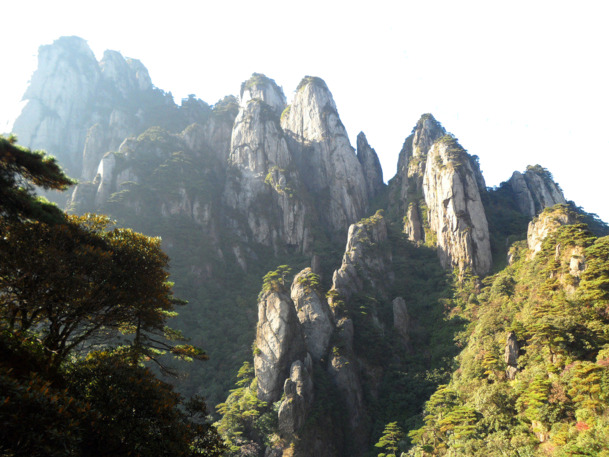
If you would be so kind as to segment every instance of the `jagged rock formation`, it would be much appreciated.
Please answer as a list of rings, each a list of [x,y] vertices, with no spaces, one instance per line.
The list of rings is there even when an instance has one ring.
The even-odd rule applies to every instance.
[[[565,225],[575,225],[575,233],[590,233],[587,227],[581,223],[581,216],[573,211],[568,205],[559,204],[545,209],[536,217],[532,220],[528,227],[527,240],[529,251],[528,257],[533,258],[543,249],[545,239]],[[581,280],[582,274],[586,268],[586,259],[584,247],[577,243],[560,243],[555,243],[553,255],[554,261],[566,267],[554,275],[567,293],[574,293]]]
[[[308,251],[311,235],[306,223],[308,211],[299,194],[302,187],[289,150],[286,139],[279,124],[279,115],[285,105],[285,96],[274,81],[261,75],[254,74],[251,79],[243,83],[241,91],[241,107],[233,128],[229,161],[229,172],[224,194],[226,204],[247,220],[247,225],[254,241],[274,248],[277,253],[287,245]]]
[[[86,123],[89,119],[89,108],[101,78],[101,71],[93,53],[83,39],[76,37],[62,37],[51,45],[41,46],[39,50],[39,65],[24,96],[28,102],[19,118],[15,122],[14,129],[23,145],[33,148],[44,148],[48,151],[57,155],[63,165],[72,172],[78,168],[88,127]],[[61,150],[64,154],[58,155]]]
[[[392,204],[398,213],[402,215],[409,209],[409,203],[422,198],[422,185],[428,151],[436,140],[446,135],[446,131],[438,121],[430,114],[424,114],[418,121],[411,134],[406,139],[398,157],[397,172],[390,184]],[[417,238],[413,241],[420,241],[424,238]],[[418,226],[412,230],[418,230]]]
[[[73,37],[61,37],[50,45],[41,46],[39,50],[38,67],[24,96],[28,103],[15,123],[13,131],[19,136],[21,144],[31,148],[41,148],[56,156],[71,175],[86,181],[93,180],[100,161],[106,152],[116,150],[125,138],[131,135],[138,135],[150,126],[159,125],[174,131],[183,129],[191,122],[199,121],[209,114],[210,107],[202,101],[185,100],[181,110],[173,101],[171,94],[166,94],[153,86],[147,70],[139,60],[126,58],[116,51],[106,51],[99,63],[84,39]]]
[[[444,266],[483,275],[490,272],[489,221],[493,222],[490,202],[507,203],[512,214],[532,216],[553,203],[565,202],[561,190],[542,167],[529,167],[525,173],[515,173],[493,202],[493,190],[487,191],[477,163],[431,115],[423,115],[403,145],[396,176],[390,181],[386,217],[371,204],[386,199],[379,159],[362,132],[357,139],[357,155],[352,148],[327,85],[318,78],[304,77],[289,107],[282,89],[271,79],[256,73],[241,85],[240,98],[227,97],[212,107],[190,95],[178,108],[170,96],[154,87],[143,64],[111,51],[98,63],[82,39],[61,39],[41,52],[41,65],[28,92],[29,103],[15,130],[26,143],[52,151],[82,178],[71,197],[74,212],[103,211],[125,224],[161,237],[172,260],[178,293],[196,309],[183,320],[186,334],[194,335],[209,352],[212,366],[223,377],[212,404],[224,393],[226,376],[250,354],[256,310],[253,306],[261,276],[280,262],[303,268],[290,285],[270,286],[259,297],[254,352],[255,379],[249,385],[259,400],[269,403],[257,412],[276,427],[265,455],[313,456],[363,455],[378,438],[379,422],[387,413],[402,415],[385,386],[401,386],[396,395],[420,408],[407,414],[420,415],[423,399],[414,399],[408,389],[423,379],[409,373],[409,358],[430,370],[445,353],[429,349],[434,339],[420,324],[442,316],[429,311],[442,302],[429,303],[423,295],[448,289],[436,258],[419,244],[436,248]],[[565,266],[554,278],[573,291],[587,265],[583,247],[557,244],[551,254]],[[568,214],[545,211],[530,225],[529,248],[538,253],[546,236],[558,227],[576,221]],[[508,379],[527,369],[517,365],[518,343],[510,336],[504,348]],[[493,234],[494,246],[520,239],[527,219],[523,216],[522,229]],[[191,378],[190,391],[205,390],[210,383],[204,368]],[[239,431],[263,448],[266,440],[258,429],[245,427]],[[504,340],[502,335],[488,364],[500,366]],[[438,279],[423,278],[432,257]],[[513,255],[530,256],[520,243],[514,244]],[[340,264],[340,247],[347,245]],[[59,152],[68,151],[65,161]]]
[[[434,144],[428,155],[423,184],[425,199],[428,209],[428,219],[431,230],[436,234],[440,260],[445,267],[456,267],[461,271],[468,267],[478,274],[483,275],[489,272],[492,264],[488,225],[479,190],[478,181],[481,177],[477,168],[473,167],[467,154],[452,137],[444,137]]]
[[[306,77],[300,82],[292,103],[281,116],[281,126],[291,140],[290,147],[294,152],[303,182],[317,200],[319,216],[325,225],[336,231],[345,229],[365,215],[368,203],[366,183],[361,166],[349,141],[346,130],[339,117],[335,103],[327,86],[320,78]]]
[[[291,289],[291,297],[295,305],[299,320],[301,324],[307,350],[310,353],[314,360],[318,361],[326,355],[330,338],[334,329],[333,317],[325,298],[319,293],[319,277],[312,272],[311,268],[306,268],[295,276]]]
[[[381,291],[394,280],[391,268],[391,252],[383,246],[387,239],[387,230],[386,221],[380,212],[371,217],[354,224],[349,228],[348,239],[341,267],[334,272],[332,290],[347,300],[351,295],[362,291],[366,283],[375,289]]]
[[[294,305],[289,296],[282,292],[272,290],[263,293],[259,300],[258,307],[258,320],[255,343],[254,360],[255,375],[258,381],[258,398],[263,401],[272,402],[277,401],[281,396],[285,381],[289,375],[292,364],[297,360],[304,360],[306,353],[304,340]]]
[[[387,296],[389,287],[395,278],[391,267],[392,259],[391,252],[387,247],[387,224],[381,212],[377,212],[374,216],[363,220],[349,228],[349,234],[341,267],[334,272],[332,288],[329,293],[329,303],[333,310],[337,324],[337,339],[340,350],[332,352],[328,365],[328,370],[344,399],[349,416],[349,430],[358,447],[364,446],[366,441],[366,432],[368,427],[362,380],[362,375],[354,348],[355,329],[352,317],[348,311],[350,298],[364,290],[374,290],[381,296]],[[377,314],[378,310],[373,307],[370,311],[371,322],[380,330],[382,327]]]
[[[519,346],[517,338],[514,332],[509,332],[506,342],[504,356],[505,362],[507,366],[506,371],[506,375],[508,379],[513,380],[518,372],[518,366]]]
[[[520,211],[532,218],[546,207],[550,207],[559,204],[565,204],[566,201],[560,187],[554,182],[550,173],[538,164],[537,166],[529,166],[524,174],[517,171],[514,172],[508,183],[512,190],[514,195],[514,199]]]
[[[285,380],[284,387],[284,392],[285,398],[278,411],[278,427],[280,432],[285,436],[291,436],[298,432],[304,425],[308,412],[314,400],[313,387],[313,382],[311,378],[312,363],[309,356],[304,363],[298,360],[293,363],[290,369],[290,376]]]
[[[364,372],[374,373],[375,384],[379,382],[375,361],[364,361],[365,357],[358,353],[354,339],[357,335],[350,309],[355,308],[350,299],[365,290],[373,290],[381,295],[387,295],[393,276],[390,250],[386,249],[388,225],[380,212],[351,226],[342,265],[333,275],[333,285],[327,299],[321,295],[319,277],[308,267],[296,275],[291,286],[291,300],[280,290],[269,290],[262,293],[259,302],[259,318],[255,343],[254,359],[259,399],[272,402],[280,398],[282,385],[284,397],[278,409],[278,427],[282,438],[293,445],[297,456],[312,456],[311,449],[319,449],[322,455],[336,455],[338,449],[347,449],[354,455],[360,455],[367,445],[370,424],[365,399]],[[313,429],[303,435],[302,429],[314,404],[314,386],[317,381],[312,375],[314,363],[334,385],[347,414],[346,426],[350,444],[342,443],[335,438],[328,440],[323,430]],[[398,297],[394,302],[394,326],[403,344],[408,344],[409,318],[404,300]],[[373,309],[371,313],[379,332],[384,331],[384,324],[380,323],[379,310]],[[317,417],[317,427],[326,426]],[[313,436],[325,436],[321,441]]]
[[[375,197],[382,191],[385,186],[383,179],[383,174],[379,159],[374,149],[369,145],[364,133],[360,132],[357,137],[357,157],[362,167],[369,198],[371,199]]]
[[[573,224],[577,222],[577,216],[574,212],[570,210],[564,205],[557,205],[544,211],[529,224],[527,235],[527,242],[529,250],[533,251],[533,255],[540,251],[542,247],[543,241],[548,235],[559,227],[563,225]]]
[[[486,190],[483,178],[476,162],[440,124],[430,114],[422,116],[412,133],[406,140],[399,159],[397,176],[390,182],[393,211],[404,217],[404,231],[411,240],[437,246],[440,259],[446,268],[457,268],[462,271],[470,266],[476,274],[483,275],[489,272],[492,263],[488,225],[481,195]]]

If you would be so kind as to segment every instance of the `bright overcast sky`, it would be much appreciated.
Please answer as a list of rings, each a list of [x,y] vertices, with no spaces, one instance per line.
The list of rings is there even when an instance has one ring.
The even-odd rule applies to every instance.
[[[397,1],[289,1],[172,0],[39,1],[19,0],[1,5],[0,47],[3,60],[0,90],[0,131],[8,131],[19,110],[19,101],[36,66],[37,48],[66,34],[86,38],[99,60],[105,49],[118,50],[125,56],[142,60],[156,86],[173,94],[177,101],[191,93],[211,104],[227,94],[238,94],[240,84],[253,72],[265,73],[283,87],[289,101],[303,75],[320,76],[327,82],[354,146],[357,133],[362,130],[381,158],[386,181],[395,174],[398,152],[420,115],[430,111],[470,153],[478,155],[487,184],[492,187],[509,178],[514,169],[524,171],[527,165],[539,163],[550,170],[568,198],[609,222],[608,184],[609,148],[609,1],[585,1]]]

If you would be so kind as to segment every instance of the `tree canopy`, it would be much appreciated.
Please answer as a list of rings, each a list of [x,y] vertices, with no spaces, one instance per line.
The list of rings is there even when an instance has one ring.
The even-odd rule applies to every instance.
[[[214,428],[207,422],[205,405],[201,398],[185,400],[167,383],[156,378],[143,362],[154,361],[163,369],[159,356],[167,352],[186,359],[206,359],[203,351],[185,343],[181,334],[167,326],[168,319],[176,315],[174,307],[185,302],[174,298],[168,270],[169,258],[162,250],[160,240],[128,229],[115,227],[109,217],[91,214],[80,216],[67,215],[55,206],[36,197],[34,187],[62,190],[74,182],[65,176],[55,161],[41,152],[35,152],[16,146],[14,138],[0,138],[0,455],[56,456],[74,455],[83,456],[220,456],[224,447]]]
[[[5,137],[0,135],[0,216],[13,218],[18,217],[35,219],[50,222],[60,220],[63,214],[59,208],[45,200],[35,196],[35,186],[47,190],[65,190],[76,182],[64,174],[64,173],[54,157],[48,155],[43,151],[33,151],[17,145],[15,136]]]

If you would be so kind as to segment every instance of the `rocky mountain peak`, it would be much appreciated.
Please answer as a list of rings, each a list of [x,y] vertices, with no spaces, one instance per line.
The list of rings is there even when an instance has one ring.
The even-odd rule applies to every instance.
[[[369,198],[374,198],[384,187],[382,168],[376,151],[369,145],[364,132],[360,132],[357,137],[357,157],[362,167],[367,188]]]
[[[352,295],[362,291],[366,282],[383,294],[383,288],[393,282],[393,275],[391,271],[391,263],[392,259],[391,252],[384,248],[388,235],[386,222],[381,210],[376,214],[350,226],[348,233],[348,238],[341,267],[334,272],[332,289],[336,291],[342,298],[348,298]]]
[[[346,130],[340,119],[334,100],[324,81],[319,78],[307,76],[300,82],[291,106],[281,116],[281,126],[290,140],[290,148],[294,155],[304,183],[310,192],[318,198],[319,212],[326,226],[335,231],[343,230],[364,216],[368,203],[368,193],[362,167],[349,140]]]
[[[416,125],[412,133],[413,137],[413,156],[425,156],[435,141],[443,136],[447,133],[443,126],[436,120],[432,114],[426,113],[421,116]]]
[[[227,180],[224,192],[224,200],[230,206],[246,217],[247,227],[246,231],[251,233],[253,240],[266,245],[272,245],[277,250],[284,250],[286,245],[296,247],[300,250],[306,250],[309,235],[306,229],[306,217],[307,209],[297,194],[296,189],[301,188],[299,175],[293,164],[293,158],[279,120],[279,115],[285,103],[283,92],[272,80],[263,75],[255,74],[241,86],[241,105],[232,130],[229,164],[232,172]],[[262,212],[259,205],[262,201],[266,202]]]
[[[390,182],[391,209],[404,217],[404,231],[412,241],[424,243],[437,247],[440,260],[445,267],[464,269],[470,266],[476,274],[488,274],[492,265],[488,224],[481,196],[487,190],[476,160],[466,152],[453,135],[447,133],[443,126],[430,114],[423,114],[405,142],[399,158],[397,175]]]
[[[31,148],[42,148],[52,153],[67,151],[67,154],[58,155],[64,167],[70,171],[79,170],[85,133],[80,126],[83,118],[88,118],[88,109],[95,94],[100,75],[99,67],[94,55],[84,39],[76,37],[62,37],[51,44],[39,47],[38,67],[23,98],[28,102],[19,118],[15,121],[14,130],[18,135],[22,144]],[[71,131],[71,135],[66,135],[66,131]]]
[[[527,242],[528,248],[533,252],[533,256],[542,249],[543,240],[551,233],[564,225],[574,224],[578,221],[577,214],[570,210],[567,205],[561,204],[546,208],[529,223],[527,234]]]
[[[565,204],[566,200],[560,187],[554,180],[550,172],[539,165],[528,166],[524,174],[517,171],[514,172],[508,183],[512,190],[515,202],[520,211],[532,218],[533,217],[547,207],[553,206],[557,204]]]
[[[440,260],[445,267],[464,269],[470,266],[476,274],[483,275],[489,272],[492,264],[488,224],[478,185],[482,178],[477,167],[473,165],[471,156],[462,148],[454,137],[446,135],[434,143],[428,154],[423,182],[423,189],[428,212],[428,220],[431,230],[435,233]]]
[[[286,98],[281,87],[277,85],[275,81],[260,73],[253,73],[250,78],[242,83],[240,92],[241,106],[246,106],[249,101],[253,99],[260,99],[272,108],[277,114],[281,114],[286,105]]]
[[[335,136],[347,136],[346,131],[338,116],[336,105],[326,83],[322,79],[317,77],[305,76],[298,85],[296,93],[288,115],[283,117],[287,122],[281,124],[286,131],[292,132],[299,138],[305,141],[322,141]],[[303,111],[309,115],[302,117]]]
[[[398,213],[403,214],[413,210],[409,208],[412,202],[412,195],[422,195],[422,189],[423,177],[425,170],[427,153],[435,141],[446,135],[446,131],[438,121],[430,114],[423,114],[417,122],[411,133],[406,139],[399,154],[396,175],[391,181],[390,188],[393,196],[392,205]],[[417,227],[411,227],[409,231],[415,231],[422,234],[422,229],[418,223]],[[415,241],[421,241],[423,237],[411,238]]]
[[[131,92],[152,89],[152,83],[148,71],[139,60],[131,59],[125,59],[118,51],[106,50],[102,59],[99,64],[103,78],[110,81],[110,84],[117,88],[121,95],[125,98]]]

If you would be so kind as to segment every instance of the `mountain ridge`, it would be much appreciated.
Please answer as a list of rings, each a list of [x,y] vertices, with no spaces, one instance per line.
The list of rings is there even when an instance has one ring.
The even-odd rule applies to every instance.
[[[177,291],[192,303],[178,322],[212,356],[208,368],[191,370],[189,381],[176,381],[185,393],[207,392],[223,413],[218,426],[237,454],[251,448],[261,455],[330,455],[364,455],[395,414],[414,431],[424,402],[439,384],[450,381],[451,360],[458,352],[453,340],[463,321],[442,322],[446,301],[471,280],[471,295],[478,295],[484,282],[523,254],[509,248],[526,237],[531,219],[567,202],[548,170],[536,164],[494,189],[487,188],[478,163],[431,114],[423,114],[404,143],[394,177],[385,185],[378,157],[362,131],[353,149],[327,84],[319,77],[304,76],[290,105],[274,79],[255,73],[241,85],[239,99],[229,96],[212,106],[192,96],[176,106],[171,96],[153,86],[143,64],[108,51],[95,65],[83,39],[61,39],[45,49],[27,95],[30,100],[14,128],[28,146],[48,149],[81,178],[68,203],[71,212],[105,211],[121,223],[163,238],[163,248],[170,254]],[[569,203],[569,211],[581,214],[601,234],[609,234],[606,224]],[[551,230],[543,217],[533,237],[538,247]],[[241,387],[229,395],[232,375],[242,373]],[[344,422],[334,435],[328,431],[330,417]],[[585,267],[575,259],[570,267],[573,273]],[[407,391],[414,385],[420,394],[413,399]],[[292,280],[285,263],[299,272]],[[263,292],[256,300],[264,273]],[[80,96],[69,93],[76,87]]]

